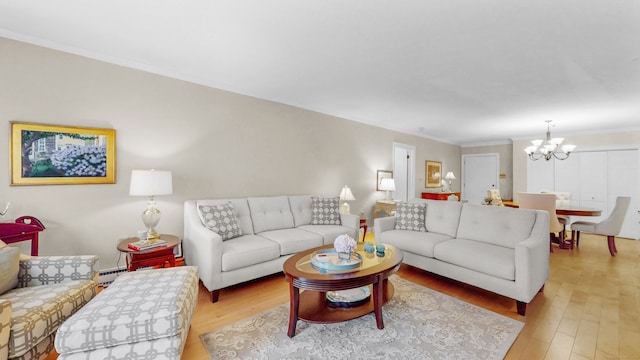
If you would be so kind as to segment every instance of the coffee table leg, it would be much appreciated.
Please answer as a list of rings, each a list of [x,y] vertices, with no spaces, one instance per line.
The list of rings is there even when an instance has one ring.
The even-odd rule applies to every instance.
[[[290,315],[288,331],[288,335],[291,339],[295,334],[298,317],[300,294],[299,289],[293,285],[291,278],[289,283],[290,287]]]
[[[374,315],[375,314],[377,329],[383,329],[384,327],[382,312],[383,294],[384,287],[383,283],[387,279],[381,280],[380,279],[373,284]]]

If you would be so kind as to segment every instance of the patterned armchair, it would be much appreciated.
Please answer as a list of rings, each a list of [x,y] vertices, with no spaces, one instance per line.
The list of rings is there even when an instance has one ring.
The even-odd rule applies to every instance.
[[[32,257],[18,260],[17,248],[3,247],[4,243],[0,242],[0,257],[3,257],[2,272],[5,277],[11,273],[11,261],[19,262],[17,266],[17,285],[9,288],[0,286],[0,360],[13,359],[45,359],[53,349],[54,337],[59,326],[69,317],[95,296],[98,282],[98,256],[52,256]]]

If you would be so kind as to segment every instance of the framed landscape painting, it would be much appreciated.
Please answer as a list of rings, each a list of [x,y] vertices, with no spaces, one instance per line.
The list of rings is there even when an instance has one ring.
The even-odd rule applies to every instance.
[[[71,184],[115,184],[115,130],[109,129],[62,126],[29,123],[11,122],[11,185],[48,185]]]
[[[442,167],[442,163],[437,161],[433,161],[427,160],[425,166],[425,187],[430,188],[436,188],[441,187]]]

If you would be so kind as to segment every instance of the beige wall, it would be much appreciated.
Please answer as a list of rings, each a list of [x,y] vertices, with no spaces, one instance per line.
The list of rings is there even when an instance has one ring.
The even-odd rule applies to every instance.
[[[0,122],[0,148],[5,149],[0,159],[0,199],[13,201],[8,217],[12,219],[26,214],[38,217],[48,227],[41,235],[40,254],[98,254],[103,269],[125,264],[114,247],[119,239],[132,236],[143,227],[140,215],[146,204],[145,198],[127,196],[131,169],[155,169],[173,170],[174,194],[156,198],[163,215],[157,231],[181,235],[183,224],[183,201],[187,199],[293,194],[336,196],[345,184],[351,187],[357,199],[351,205],[351,213],[366,212],[372,225],[371,210],[376,200],[384,198],[384,193],[375,191],[376,170],[392,170],[392,142],[398,142],[416,146],[416,197],[424,190],[424,160],[441,160],[445,168],[460,173],[460,147],[378,128],[288,106],[239,95],[35,46],[0,38]],[[17,121],[78,126],[112,128],[116,130],[117,146],[116,185],[10,186],[9,163],[9,121]]]

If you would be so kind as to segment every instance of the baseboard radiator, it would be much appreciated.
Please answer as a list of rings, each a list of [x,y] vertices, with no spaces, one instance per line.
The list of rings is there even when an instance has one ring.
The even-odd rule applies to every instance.
[[[99,275],[99,286],[101,286],[105,287],[112,283],[120,274],[127,272],[127,271],[126,267],[116,267],[118,268],[113,268],[100,270]]]

